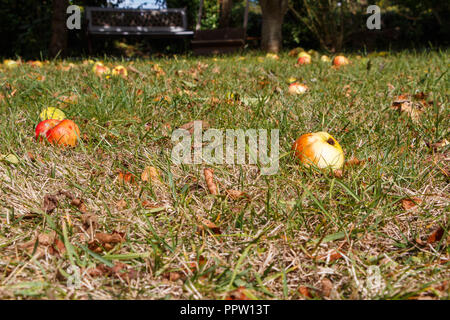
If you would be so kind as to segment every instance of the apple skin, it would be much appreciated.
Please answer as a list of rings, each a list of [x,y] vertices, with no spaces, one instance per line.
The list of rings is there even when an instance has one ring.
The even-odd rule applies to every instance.
[[[36,127],[35,132],[35,136],[36,140],[41,141],[43,140],[43,137],[46,137],[49,130],[50,130],[56,126],[61,122],[61,120],[53,119],[46,119],[48,120],[41,121]]]
[[[298,157],[303,164],[307,166],[313,164],[322,169],[325,168],[330,168],[334,170],[342,168],[344,161],[344,153],[339,143],[331,135],[326,132],[317,132],[315,133],[308,133],[301,136],[294,143],[292,148],[295,152],[296,157]]]
[[[329,63],[330,62],[330,58],[326,55],[322,55],[320,59],[323,63],[324,62]]]
[[[128,73],[127,74],[127,69],[121,65],[117,66],[112,69],[112,75],[115,76],[122,76],[127,77]]]
[[[308,87],[305,85],[300,83],[294,82],[289,85],[289,89],[288,92],[293,95],[298,94],[302,94],[308,91]]]
[[[102,64],[101,62],[96,62],[93,67],[92,70],[97,76],[102,76],[103,74],[107,74],[106,75],[110,73],[110,69]]]
[[[279,60],[279,56],[277,54],[271,53],[267,53],[266,56],[266,58],[277,60]]]
[[[17,67],[18,67],[19,64],[20,63],[14,60],[7,59],[3,61],[4,66],[8,69],[13,69]]]
[[[311,58],[307,56],[303,56],[299,57],[297,61],[297,65],[300,65],[311,64]]]
[[[62,146],[70,146],[74,147],[77,143],[80,136],[80,131],[78,127],[75,122],[71,120],[65,119],[58,124],[47,132],[47,139],[50,143],[55,144]]]
[[[340,66],[349,64],[349,60],[345,57],[343,56],[336,56],[333,60],[333,65],[336,66]]]

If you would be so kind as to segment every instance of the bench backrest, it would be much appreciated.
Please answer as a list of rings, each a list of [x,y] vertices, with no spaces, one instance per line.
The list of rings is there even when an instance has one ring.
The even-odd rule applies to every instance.
[[[187,29],[187,18],[185,9],[164,9],[160,10],[148,9],[126,9],[112,8],[86,7],[86,17],[88,22],[87,29],[89,33],[93,33],[102,34],[106,33],[115,34],[130,34],[173,33],[183,31]]]

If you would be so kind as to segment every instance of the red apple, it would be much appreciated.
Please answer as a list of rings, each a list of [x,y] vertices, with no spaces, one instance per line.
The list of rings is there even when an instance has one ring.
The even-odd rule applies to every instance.
[[[61,120],[53,119],[46,119],[48,120],[41,121],[37,126],[35,130],[35,136],[36,140],[41,141],[42,141],[43,137],[46,137],[49,130],[50,130],[56,126],[61,122]]]
[[[300,94],[302,94],[308,91],[308,87],[306,85],[296,82],[294,82],[289,85],[289,89],[288,92],[293,95]]]
[[[77,125],[71,120],[66,119],[62,121],[57,125],[47,132],[47,138],[50,143],[57,144],[63,146],[76,146],[78,139],[80,136],[80,131]]]
[[[338,67],[342,65],[346,65],[349,64],[349,60],[346,57],[342,56],[336,56],[333,60],[333,65]]]

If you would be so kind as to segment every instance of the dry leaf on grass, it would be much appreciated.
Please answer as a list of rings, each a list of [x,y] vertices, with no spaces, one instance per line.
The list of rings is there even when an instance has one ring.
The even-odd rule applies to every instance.
[[[218,195],[218,192],[216,184],[214,182],[214,178],[213,173],[214,173],[213,169],[207,168],[205,168],[204,171],[205,180],[209,191],[210,191],[210,193],[214,195]]]
[[[331,293],[333,286],[332,282],[327,278],[325,278],[321,280],[321,292],[324,297],[329,297]]]
[[[159,181],[159,175],[158,171],[155,167],[151,166],[146,166],[141,175],[141,180],[144,182],[146,182],[150,180],[155,182],[158,181]]]
[[[238,200],[244,198],[250,199],[250,197],[245,192],[237,190],[229,189],[227,189],[226,192],[229,197],[234,200]]]
[[[221,234],[221,231],[219,227],[214,223],[209,220],[202,217],[198,217],[199,220],[202,225],[197,226],[200,230],[204,230],[203,225],[208,228],[215,234]]]
[[[247,289],[245,287],[241,286],[242,287],[238,287],[236,290],[229,292],[225,299],[226,300],[251,300],[246,294]]]
[[[432,244],[436,242],[439,242],[444,234],[444,230],[442,227],[438,227],[438,228],[434,230],[430,236],[429,236],[427,240],[427,244]]]
[[[444,147],[450,144],[450,143],[447,139],[443,139],[435,143],[425,142],[427,146],[435,151],[435,152]]]
[[[308,288],[304,286],[300,286],[298,289],[299,292],[303,297],[308,298],[312,298],[312,296],[309,289]]]
[[[34,256],[38,259],[44,257],[46,252],[52,255],[58,254],[63,255],[66,251],[64,244],[57,236],[55,231],[52,231],[48,233],[42,233],[38,234],[35,238],[24,243],[18,245],[18,248],[24,250],[30,254],[34,252]]]
[[[92,277],[108,276],[112,276],[124,280],[128,281],[137,278],[138,273],[135,269],[129,268],[129,266],[121,262],[116,262],[113,267],[109,267],[105,265],[101,264],[94,268],[91,268],[85,271]]]
[[[343,257],[342,256],[339,252],[335,251],[337,250],[333,250],[327,254],[322,256],[317,259],[321,262],[322,262],[326,263],[328,260],[328,263],[334,262],[335,261]]]
[[[352,157],[352,158],[346,161],[345,164],[347,166],[353,166],[362,165],[366,163],[367,162],[372,162],[372,158],[370,156],[368,159],[360,160],[357,158],[356,157]]]
[[[94,240],[89,242],[88,246],[91,251],[98,253],[102,252],[104,250],[108,251],[112,249],[116,244],[121,243],[125,241],[125,233],[115,231],[114,230],[112,234],[110,234],[99,232],[95,234]]]
[[[179,129],[183,129],[189,131],[190,134],[193,134],[194,130],[194,123],[196,122],[200,122],[202,130],[206,130],[211,127],[207,121],[199,120],[194,120],[179,127]]]
[[[337,178],[342,178],[343,176],[343,170],[339,169],[337,169],[333,171],[333,175]]]
[[[118,210],[122,210],[127,207],[127,202],[124,200],[122,199],[116,202],[116,207]]]
[[[119,182],[124,184],[127,183],[134,183],[135,181],[134,175],[129,172],[125,172],[120,171],[118,175],[118,180]]]
[[[53,195],[47,194],[44,196],[43,209],[47,214],[48,214],[52,213],[58,206],[58,200],[56,195]]]
[[[410,198],[402,199],[401,203],[404,210],[409,210],[414,208],[422,203],[422,200],[418,198],[414,197],[412,198]]]
[[[180,279],[184,280],[186,277],[183,273],[179,272],[167,272],[162,275],[163,277],[164,278],[172,282],[174,282]]]
[[[423,93],[419,93],[412,97],[408,94],[403,94],[396,97],[393,102],[391,108],[398,110],[401,113],[405,113],[409,115],[414,122],[419,122],[420,116],[423,112],[425,108],[431,104],[424,100],[427,95]]]

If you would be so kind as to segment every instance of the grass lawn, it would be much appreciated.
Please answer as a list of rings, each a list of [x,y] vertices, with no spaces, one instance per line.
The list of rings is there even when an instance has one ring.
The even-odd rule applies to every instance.
[[[0,69],[0,154],[6,157],[0,163],[0,298],[105,299],[404,299],[418,298],[448,299],[450,274],[448,224],[449,202],[449,109],[449,51],[376,54],[363,58],[350,55],[351,65],[336,69],[316,58],[311,65],[296,67],[296,58],[283,53],[277,61],[257,52],[241,56],[199,58],[187,56],[128,62],[104,60],[110,68],[120,63],[128,68],[128,77],[96,77],[88,61],[53,61],[39,68],[24,64],[12,70]],[[280,129],[280,168],[276,175],[263,176],[257,165],[176,165],[171,163],[172,131],[194,120],[203,120],[216,129]],[[290,151],[294,140],[305,132],[327,131],[339,141],[349,161],[340,174],[307,168],[294,159]],[[35,141],[34,132],[41,110],[50,106],[58,107],[80,127],[82,141],[74,148],[60,148]],[[288,95],[289,76],[307,84],[310,90],[304,95]],[[211,195],[204,178],[204,167],[212,168],[219,195]],[[235,199],[225,190],[245,191],[246,196]],[[149,178],[141,175],[146,167],[153,167]]]

